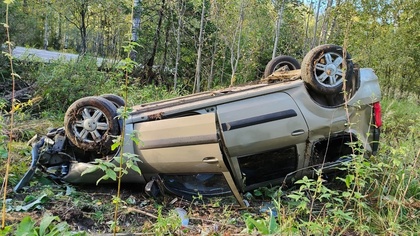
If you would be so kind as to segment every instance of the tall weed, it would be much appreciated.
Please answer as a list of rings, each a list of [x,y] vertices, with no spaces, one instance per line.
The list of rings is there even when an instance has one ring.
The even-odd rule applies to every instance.
[[[361,155],[353,155],[352,160],[345,165],[345,174],[337,178],[332,185],[327,185],[322,177],[322,172],[318,172],[318,178],[312,179],[306,177],[297,181],[294,189],[283,190],[279,189],[273,196],[272,202],[278,215],[277,220],[273,222],[271,213],[258,218],[250,217],[245,220],[249,232],[257,232],[265,234],[293,235],[297,234],[310,235],[361,235],[365,234],[382,235],[414,235],[420,231],[420,221],[417,216],[420,212],[420,131],[420,107],[411,102],[390,100],[385,98],[382,103],[384,124],[382,130],[379,154],[366,158],[362,150],[357,150]],[[354,147],[356,150],[359,145],[354,142]]]

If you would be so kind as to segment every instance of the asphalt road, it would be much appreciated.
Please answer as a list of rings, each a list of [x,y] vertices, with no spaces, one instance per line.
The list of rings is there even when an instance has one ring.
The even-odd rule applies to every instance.
[[[27,59],[32,60],[40,60],[44,62],[50,62],[58,60],[66,60],[68,61],[77,60],[79,56],[78,54],[75,54],[59,52],[44,50],[16,46],[13,50],[11,55],[15,58],[23,60]],[[99,67],[102,63],[104,59],[99,57],[95,59],[97,59],[97,64]],[[107,62],[111,63],[115,63],[115,60],[107,59]]]
[[[77,59],[79,55],[77,54],[64,53],[38,49],[28,48],[17,46],[13,49],[12,55],[14,58],[21,59],[39,59],[46,62],[50,62],[55,60],[62,59],[70,61],[71,60],[77,60]]]

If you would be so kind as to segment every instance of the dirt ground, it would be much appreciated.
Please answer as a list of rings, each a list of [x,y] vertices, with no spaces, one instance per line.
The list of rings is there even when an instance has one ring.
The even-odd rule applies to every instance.
[[[232,196],[206,199],[198,198],[189,201],[173,195],[160,196],[155,199],[148,196],[143,192],[143,186],[129,185],[122,185],[120,198],[122,202],[118,210],[118,223],[119,235],[154,235],[158,232],[169,232],[176,235],[250,235],[246,228],[244,215],[251,214],[254,218],[259,216],[264,217],[267,213],[261,212],[261,207],[268,202],[263,199],[248,201],[250,205],[245,209],[240,207]],[[58,216],[62,221],[66,221],[74,231],[84,231],[91,235],[102,235],[112,233],[111,223],[114,219],[115,207],[112,203],[117,191],[117,186],[112,184],[96,186],[73,186],[65,184],[42,185],[38,183],[34,186],[25,188],[23,192],[19,193],[10,192],[8,198],[12,199],[6,219],[7,224],[18,224],[23,217],[29,215],[39,223],[45,213],[49,213],[54,216]],[[179,217],[186,213],[184,220],[188,218],[188,223],[179,227]],[[27,210],[21,210],[26,207],[35,199],[40,202]]]

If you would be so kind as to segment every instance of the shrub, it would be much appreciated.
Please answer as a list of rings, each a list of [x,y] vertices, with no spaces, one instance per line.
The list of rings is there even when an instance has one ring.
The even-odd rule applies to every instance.
[[[117,86],[107,73],[98,70],[96,63],[96,59],[85,57],[78,60],[65,63],[56,62],[51,64],[45,65],[45,67],[40,69],[37,84],[37,95],[42,97],[41,107],[45,109],[59,111],[65,111],[69,105],[78,99],[85,96],[98,95],[102,93],[108,88]]]

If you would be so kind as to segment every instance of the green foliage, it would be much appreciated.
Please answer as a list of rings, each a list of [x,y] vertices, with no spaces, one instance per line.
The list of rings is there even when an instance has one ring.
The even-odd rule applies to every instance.
[[[15,230],[14,235],[19,236],[59,236],[63,235],[68,236],[72,235],[77,236],[87,235],[86,233],[78,232],[71,232],[69,225],[65,222],[60,222],[60,218],[56,216],[52,216],[46,212],[42,218],[38,226],[34,220],[29,216],[25,216],[22,220],[17,227],[16,232]]]
[[[402,0],[404,1],[393,1],[389,2],[383,1],[360,1],[360,8],[355,5],[348,5],[343,11],[351,12],[351,14],[353,25],[348,33],[350,42],[349,50],[354,56],[354,60],[364,67],[370,67],[374,68],[378,75],[385,94],[398,98],[406,97],[408,93],[413,93],[419,96],[420,87],[419,72],[416,68],[420,67],[420,58],[417,52],[420,50],[419,35],[414,35],[411,33],[420,26],[418,12],[420,5],[418,1]]]
[[[131,96],[130,95],[130,100],[128,101],[129,105],[135,105],[156,101],[173,98],[186,93],[182,91],[172,91],[174,90],[168,91],[165,87],[161,87],[153,85],[147,85],[140,88],[136,86],[132,86],[128,87],[129,92]]]
[[[83,175],[101,170],[105,173],[101,178],[97,180],[96,184],[103,180],[110,180],[117,181],[117,178],[122,178],[122,176],[128,174],[129,170],[137,172],[140,176],[141,172],[136,162],[141,162],[137,155],[129,153],[123,153],[121,159],[119,155],[115,157],[112,161],[108,160],[96,159],[95,161],[96,163],[81,173],[83,177]],[[122,168],[121,169],[120,164],[122,164]]]
[[[316,18],[317,4],[303,1],[267,1],[255,0],[245,1],[226,1],[206,2],[201,78],[203,89],[212,76],[213,86],[226,86],[232,73],[231,60],[239,38],[241,39],[239,46],[240,54],[236,77],[238,84],[259,79],[272,53],[277,19],[281,11],[280,39],[276,50],[278,54],[289,55],[300,59],[312,47],[319,43],[330,43],[343,45],[346,38],[348,49],[354,57],[354,61],[365,67],[373,67],[378,74],[385,93],[397,97],[405,97],[409,92],[419,97],[420,85],[418,68],[420,62],[419,53],[419,34],[413,34],[419,27],[419,1],[404,0],[400,1],[374,1],[346,0],[334,2],[328,10],[326,4],[321,4],[320,15]],[[78,0],[69,4],[58,1],[47,2],[39,1],[18,1],[10,6],[10,28],[14,45],[61,50],[75,53],[80,52],[82,22],[81,15],[83,9],[89,9],[85,14],[88,32],[86,36],[88,53],[92,55],[120,59],[124,57],[123,46],[126,42],[125,38],[131,24],[130,1],[90,1],[84,4]],[[136,43],[137,58],[133,59],[139,66],[135,68],[136,87],[153,84],[164,85],[170,90],[174,73],[177,73],[178,83],[184,90],[191,91],[194,78],[197,58],[197,40],[200,29],[201,1],[164,2],[153,0],[141,3],[141,32]],[[173,71],[178,45],[180,52],[180,59],[177,72]],[[26,76],[18,70],[24,80],[36,81],[36,76]],[[241,35],[234,34],[239,26],[241,18],[242,31]],[[107,88],[119,88],[119,83],[115,82]],[[151,74],[145,72],[148,67],[153,67]],[[0,42],[6,42],[4,36],[0,34]],[[0,4],[0,10],[4,12],[4,4]],[[97,90],[91,89],[91,95],[96,94]],[[178,39],[178,25],[180,30]]]
[[[278,233],[279,225],[277,222],[276,218],[270,211],[270,214],[264,218],[259,219],[255,219],[250,215],[246,215],[245,223],[250,233],[254,231],[258,232],[264,235],[272,235]]]
[[[105,73],[97,70],[96,59],[87,57],[83,57],[76,61],[72,61],[68,63],[64,63],[59,61],[55,63],[49,64],[39,70],[37,95],[42,96],[42,107],[51,110],[60,111],[64,112],[71,103],[80,98],[85,96],[98,95],[103,94],[108,88],[115,87],[115,82]]]
[[[8,138],[5,134],[3,130],[6,130],[6,125],[5,125],[3,116],[0,116],[0,160],[3,160],[7,158],[7,154],[8,150],[7,145],[7,138]]]
[[[387,141],[392,146],[399,146],[399,139],[406,139],[409,132],[413,135],[416,135],[416,133],[411,131],[417,128],[420,122],[418,114],[420,113],[420,106],[416,105],[415,101],[403,100],[396,100],[385,97],[381,103],[383,111],[383,118],[385,121],[382,130],[389,138]]]
[[[153,225],[152,232],[156,234],[157,235],[170,235],[175,234],[175,232],[181,228],[181,219],[174,210],[170,212],[168,216],[163,216],[162,213],[162,208],[161,205],[158,209],[158,216],[156,221]]]
[[[17,206],[12,210],[19,211],[27,211],[35,209],[40,209],[42,204],[45,204],[48,200],[47,194],[42,194],[41,196],[37,197],[30,195],[29,194],[26,198],[25,196],[24,202],[28,204],[25,205],[19,206]]]
[[[278,194],[278,188],[274,187],[270,188],[266,187],[259,187],[261,188],[256,189],[253,191],[253,195],[256,197],[268,198],[270,199],[274,197]]]

